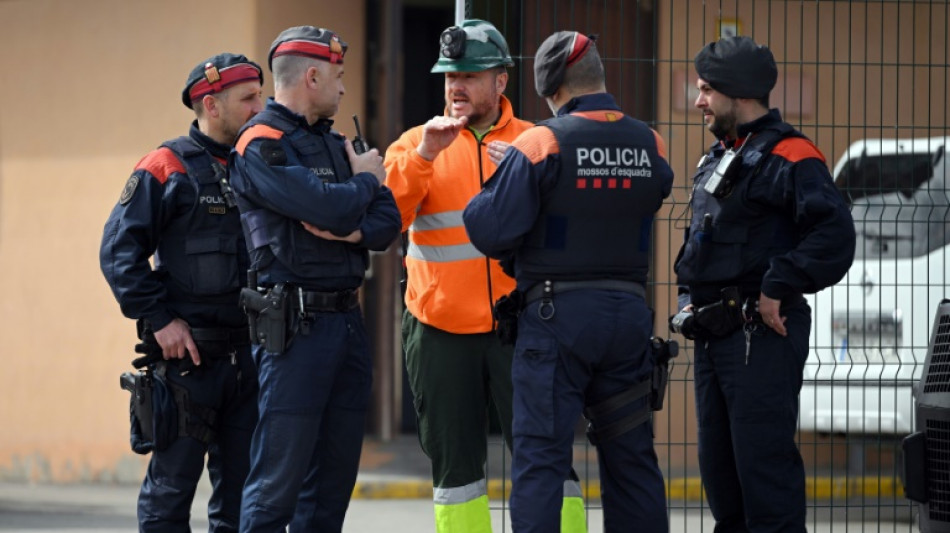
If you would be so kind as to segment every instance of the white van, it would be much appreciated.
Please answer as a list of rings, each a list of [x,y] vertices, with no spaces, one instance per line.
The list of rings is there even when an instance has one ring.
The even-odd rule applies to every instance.
[[[821,433],[880,434],[906,435],[914,430],[913,386],[920,377],[927,352],[935,310],[943,298],[950,297],[947,268],[950,264],[950,197],[947,152],[950,136],[912,139],[864,139],[853,143],[833,168],[835,183],[849,203],[856,227],[857,244],[854,264],[842,282],[808,298],[812,309],[811,348],[800,398],[800,430]]]

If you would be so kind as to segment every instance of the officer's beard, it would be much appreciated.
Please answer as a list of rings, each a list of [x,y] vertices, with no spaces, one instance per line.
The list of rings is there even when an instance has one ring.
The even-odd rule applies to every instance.
[[[712,122],[709,126],[709,131],[714,134],[717,139],[723,140],[729,138],[733,138],[736,136],[737,118],[737,106],[735,100],[732,100],[730,109],[720,113],[714,113]]]

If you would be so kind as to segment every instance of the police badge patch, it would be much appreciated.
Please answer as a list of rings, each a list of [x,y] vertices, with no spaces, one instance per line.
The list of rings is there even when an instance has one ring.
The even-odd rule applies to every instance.
[[[122,191],[119,200],[119,204],[123,205],[127,204],[131,199],[140,181],[140,176],[133,174],[129,179],[125,185]]]
[[[260,152],[261,156],[268,165],[273,166],[283,166],[287,164],[287,155],[279,141],[268,139],[264,139],[260,145]]]

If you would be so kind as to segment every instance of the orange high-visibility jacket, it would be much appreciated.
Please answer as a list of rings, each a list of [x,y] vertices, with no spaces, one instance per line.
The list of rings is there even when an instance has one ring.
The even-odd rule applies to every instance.
[[[423,125],[410,129],[388,147],[385,157],[386,184],[392,191],[402,216],[403,230],[410,233],[406,260],[408,282],[405,299],[408,310],[423,323],[452,333],[465,334],[490,332],[492,328],[491,305],[500,297],[512,291],[515,286],[514,280],[503,273],[497,261],[488,259],[470,243],[462,221],[462,213],[469,200],[477,194],[496,168],[487,154],[487,144],[495,139],[510,143],[522,132],[534,124],[515,118],[509,100],[501,95],[501,116],[493,128],[479,141],[467,127],[452,144],[440,153],[430,162],[421,157],[415,149],[422,141]]]

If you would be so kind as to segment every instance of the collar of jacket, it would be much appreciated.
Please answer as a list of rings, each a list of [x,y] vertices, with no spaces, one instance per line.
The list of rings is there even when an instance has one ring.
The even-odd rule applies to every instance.
[[[197,120],[192,122],[188,136],[205,149],[214,157],[220,160],[227,160],[232,147],[219,143],[199,130]]]
[[[620,111],[619,107],[611,94],[605,92],[582,95],[572,98],[556,112],[558,117],[575,112],[610,110]]]
[[[741,139],[745,138],[749,134],[761,131],[769,126],[783,121],[780,113],[777,108],[772,108],[766,114],[751,122],[740,124],[737,127],[737,137]]]
[[[719,147],[723,149],[731,148],[738,149],[745,141],[751,133],[755,133],[761,131],[771,125],[783,122],[780,112],[777,108],[773,108],[767,113],[755,120],[737,125],[737,139],[724,138],[714,142],[713,148]]]
[[[305,117],[295,112],[282,104],[278,103],[273,97],[268,97],[267,103],[264,111],[266,111],[278,114],[282,116],[296,124],[300,127],[315,133],[329,133],[334,122],[332,119],[320,118],[313,124],[309,124]]]

